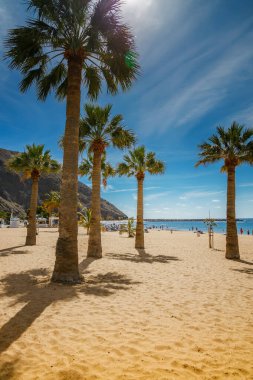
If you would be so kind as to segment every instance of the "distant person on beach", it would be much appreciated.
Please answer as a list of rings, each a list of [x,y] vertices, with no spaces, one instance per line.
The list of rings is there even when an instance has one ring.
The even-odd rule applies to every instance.
[[[248,229],[247,234],[250,235],[250,231]]]
[[[243,233],[243,229],[241,227],[240,230],[241,236]]]

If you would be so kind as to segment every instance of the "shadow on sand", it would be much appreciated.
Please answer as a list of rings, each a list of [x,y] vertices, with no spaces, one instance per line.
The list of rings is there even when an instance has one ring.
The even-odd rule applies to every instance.
[[[239,259],[235,260],[234,261],[245,264],[249,265],[253,265],[253,262],[251,262],[244,260],[240,259],[238,260]]]
[[[90,276],[86,282],[86,286],[79,290],[87,295],[92,295],[104,297],[109,296],[113,294],[119,290],[129,290],[131,287],[131,285],[137,285],[141,283],[133,281],[126,276],[115,272],[109,272],[105,274],[98,274],[95,276]]]
[[[50,282],[50,273],[45,269],[36,269],[16,274],[10,274],[2,279],[3,293],[6,297],[10,297],[13,302],[9,305],[10,309],[18,304],[26,304],[0,328],[0,353],[4,352],[14,342],[19,339],[22,335],[43,312],[49,306],[60,301],[69,300],[82,294],[98,296],[109,296],[120,290],[128,290],[132,284],[138,284],[125,276],[115,272],[103,274],[98,274],[94,276],[87,276],[84,283],[74,286],[67,286]],[[93,259],[86,259],[81,264],[81,270],[86,269]],[[6,365],[9,373],[13,372],[12,371],[11,363],[7,362]]]
[[[0,375],[1,380],[10,380],[14,378],[16,374],[17,367],[19,362],[19,359],[15,359],[11,360],[7,360],[4,362],[0,364]]]
[[[225,251],[224,249],[212,248],[212,251],[222,252],[226,252]]]
[[[74,288],[53,284],[49,282],[49,272],[45,269],[36,269],[16,274],[9,274],[2,280],[5,296],[14,298],[14,302],[9,306],[12,307],[20,303],[26,303],[12,318],[1,327],[0,332],[0,352],[4,351],[25,332],[49,305],[55,302],[73,297],[77,293]]]
[[[244,268],[240,269],[231,269],[234,271],[244,273],[249,275],[253,275],[253,269],[251,268]]]
[[[107,253],[106,256],[111,259],[122,260],[138,263],[150,263],[148,264],[157,263],[168,263],[171,261],[181,261],[180,259],[174,256],[159,255],[153,256],[155,255],[151,255],[144,250],[146,249],[137,249],[138,255],[135,255],[131,253],[125,253],[121,254],[113,253]]]
[[[27,254],[30,252],[23,250],[17,250],[16,252],[16,249],[20,248],[24,248],[25,246],[26,245],[22,245],[20,246],[16,246],[7,248],[0,250],[0,257],[8,256],[12,254]]]

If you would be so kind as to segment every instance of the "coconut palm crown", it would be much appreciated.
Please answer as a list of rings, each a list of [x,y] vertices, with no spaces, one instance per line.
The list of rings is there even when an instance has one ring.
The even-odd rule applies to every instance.
[[[60,169],[60,165],[57,161],[52,159],[49,150],[44,151],[44,145],[26,145],[26,151],[17,155],[13,156],[7,163],[8,168],[13,171],[17,173],[22,174],[23,179],[32,179],[32,190],[30,203],[29,222],[27,230],[26,245],[36,245],[36,214],[38,195],[38,184],[39,178],[42,174],[57,173]]]
[[[139,146],[134,149],[127,154],[123,156],[124,161],[118,165],[117,171],[120,176],[125,175],[129,177],[131,176],[135,176],[137,180],[138,185],[137,206],[137,213],[136,236],[135,247],[138,249],[144,249],[144,235],[143,212],[143,184],[146,172],[152,175],[163,174],[165,170],[165,165],[161,160],[157,160],[154,152],[146,152],[145,146]]]
[[[66,121],[64,139],[64,150],[61,189],[61,203],[59,213],[59,236],[56,247],[56,258],[52,281],[68,283],[78,283],[81,279],[78,267],[78,246],[77,241],[78,227],[76,217],[78,201],[77,197],[78,185],[78,141],[80,110],[81,89],[85,88],[89,98],[96,99],[101,91],[103,81],[105,81],[108,92],[115,95],[120,88],[127,90],[136,78],[139,70],[133,35],[129,28],[122,20],[120,12],[121,0],[26,0],[31,16],[25,25],[11,30],[5,42],[6,50],[5,56],[9,61],[10,68],[19,70],[23,77],[19,87],[22,92],[26,91],[33,83],[36,87],[38,99],[44,100],[50,92],[54,91],[58,98],[63,99],[66,95]]]
[[[207,142],[205,142],[199,146],[200,151],[199,155],[200,159],[195,166],[211,164],[220,161],[224,161],[220,171],[227,173],[227,223],[226,246],[226,258],[231,259],[240,259],[238,240],[236,223],[235,204],[235,173],[236,167],[245,163],[253,164],[253,129],[248,129],[234,121],[230,127],[226,130],[223,126],[217,126],[217,133],[210,137]]]
[[[101,179],[102,159],[108,147],[113,147],[121,149],[128,148],[135,142],[135,138],[134,133],[130,130],[125,128],[122,123],[123,119],[122,115],[116,115],[111,118],[111,113],[112,105],[107,105],[104,107],[100,107],[96,105],[86,104],[85,107],[85,115],[80,122],[80,139],[82,140],[87,152],[93,154],[92,175],[92,194],[91,207],[92,213],[87,256],[89,257],[102,258],[101,233],[100,222],[101,218],[100,211],[100,189]]]
[[[82,176],[87,176],[88,181],[91,181],[92,177],[93,161],[93,155],[92,153],[88,153],[87,157],[82,159],[82,160],[79,166],[79,174]],[[107,186],[107,181],[109,177],[112,177],[116,175],[116,172],[109,162],[106,161],[106,156],[107,155],[103,154],[101,160],[101,166],[102,182],[105,189]]]
[[[68,71],[68,61],[76,60],[82,68],[82,81],[90,97],[96,99],[100,92],[103,78],[106,82],[108,91],[113,94],[117,93],[119,84],[123,90],[128,89],[138,74],[139,69],[133,36],[128,26],[122,22],[120,14],[121,0],[27,0],[28,10],[33,12],[33,16],[26,21],[26,25],[10,30],[5,43],[6,47],[6,57],[10,62],[10,67],[21,71],[23,78],[20,84],[20,91],[25,92],[33,83],[36,85],[38,98],[44,100],[53,89],[60,100],[67,95]]]

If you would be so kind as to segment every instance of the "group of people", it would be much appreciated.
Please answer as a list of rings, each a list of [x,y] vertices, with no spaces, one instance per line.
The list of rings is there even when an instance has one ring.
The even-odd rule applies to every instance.
[[[241,235],[245,233],[244,232],[243,228],[240,228],[240,233]],[[246,232],[247,235],[250,235],[250,231],[249,228]],[[253,229],[251,234],[253,235]]]

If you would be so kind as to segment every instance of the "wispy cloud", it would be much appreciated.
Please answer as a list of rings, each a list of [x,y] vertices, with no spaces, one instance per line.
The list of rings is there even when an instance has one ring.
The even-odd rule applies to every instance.
[[[148,195],[144,197],[145,201],[149,201],[154,200],[161,198],[170,194],[170,191],[163,191],[165,192],[161,192],[153,194]]]
[[[129,192],[137,191],[137,187],[135,188],[131,188],[117,189],[108,191],[108,193],[114,193]],[[153,187],[146,187],[145,186],[144,191],[147,191],[155,189],[159,189],[161,187],[157,187],[155,186]]]
[[[220,102],[226,98],[228,93],[235,85],[241,81],[242,73],[250,67],[253,56],[253,50],[248,48],[249,44],[253,37],[253,32],[248,31],[253,22],[252,18],[236,28],[230,29],[223,33],[213,33],[211,37],[204,40],[200,36],[196,39],[196,27],[198,20],[193,17],[192,22],[188,27],[189,31],[188,41],[195,36],[194,47],[185,48],[183,40],[177,32],[175,38],[179,40],[178,50],[181,46],[181,54],[172,54],[174,47],[174,39],[170,40],[165,50],[155,57],[166,61],[167,56],[176,57],[177,62],[168,59],[168,64],[160,66],[154,73],[154,85],[151,90],[142,98],[144,110],[141,125],[146,126],[141,131],[146,134],[157,133],[163,134],[169,129],[173,129],[184,125],[184,133],[191,128],[195,122],[213,110]],[[159,105],[154,113],[151,105],[148,112],[145,105],[154,103],[155,99],[160,99]],[[160,79],[170,77],[170,82]],[[153,127],[159,124],[159,130]],[[184,12],[179,17],[185,17]],[[212,6],[209,11],[212,12]]]
[[[184,195],[186,199],[191,198],[198,198],[209,197],[215,195],[224,193],[224,191],[191,191],[184,194]]]
[[[253,187],[253,181],[252,183],[248,182],[250,183],[242,183],[237,186],[241,187]]]

